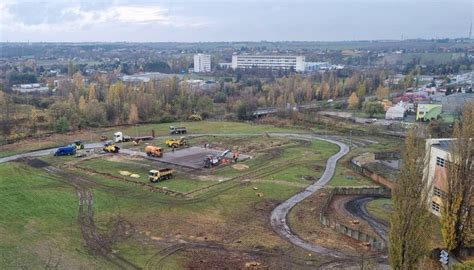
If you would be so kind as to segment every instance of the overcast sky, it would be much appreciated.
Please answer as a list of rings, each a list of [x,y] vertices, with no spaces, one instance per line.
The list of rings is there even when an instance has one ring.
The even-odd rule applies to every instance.
[[[441,38],[466,37],[469,33],[469,28],[473,14],[473,0],[284,0],[155,0],[46,0],[0,0],[0,41],[47,41],[51,42],[108,41],[153,42],[178,41],[286,41],[290,40],[309,41],[323,41],[389,39],[414,38]]]

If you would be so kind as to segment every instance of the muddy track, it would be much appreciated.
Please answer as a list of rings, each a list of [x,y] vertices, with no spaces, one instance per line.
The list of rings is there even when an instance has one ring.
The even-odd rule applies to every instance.
[[[146,270],[150,270],[163,269],[165,260],[172,255],[181,250],[184,249],[185,245],[180,243],[181,244],[174,244],[167,247],[161,250],[151,257],[146,263],[144,269]]]
[[[377,235],[388,245],[388,229],[389,231],[388,223],[377,218],[370,214],[366,207],[368,202],[381,197],[369,196],[362,196],[351,200],[351,201],[347,202],[344,206],[349,212],[355,216],[359,217],[367,222],[374,230]]]
[[[178,243],[174,242],[165,242],[168,246],[154,254],[146,263],[144,269],[164,269],[166,260],[178,252],[182,252],[194,250],[206,250],[224,253],[228,253],[245,254],[258,260],[258,258],[264,259],[269,258],[280,259],[289,265],[296,266],[302,269],[306,269],[309,268],[314,269],[315,266],[320,264],[320,259],[288,255],[286,252],[280,251],[268,251],[256,249],[228,248],[221,244],[209,242],[210,243],[202,242],[182,242]],[[323,264],[327,264],[324,261]]]
[[[93,193],[91,189],[91,184],[94,184],[94,182],[75,176],[55,167],[48,166],[43,168],[47,172],[60,178],[65,182],[71,185],[75,188],[79,201],[78,215],[77,219],[81,232],[86,247],[92,255],[100,257],[112,264],[117,268],[122,269],[139,269],[141,268],[118,255],[112,253],[111,243],[111,239],[100,233],[99,232],[94,222],[94,213],[93,206],[94,202]]]

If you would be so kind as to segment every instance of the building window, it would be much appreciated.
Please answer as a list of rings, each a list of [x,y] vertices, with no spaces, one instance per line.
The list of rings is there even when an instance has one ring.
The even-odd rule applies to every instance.
[[[445,159],[441,158],[442,157],[437,157],[436,160],[436,165],[443,167],[445,167]]]
[[[447,193],[436,187],[434,187],[434,192],[433,190],[434,195],[439,197],[443,199],[446,199],[447,197]]]
[[[437,203],[433,201],[432,200],[431,208],[432,210],[439,213],[440,211],[440,205]]]

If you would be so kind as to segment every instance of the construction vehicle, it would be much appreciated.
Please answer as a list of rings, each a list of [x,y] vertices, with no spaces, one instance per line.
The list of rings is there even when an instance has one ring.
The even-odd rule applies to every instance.
[[[163,152],[161,147],[154,146],[150,145],[149,145],[145,147],[145,153],[149,156],[157,157],[161,157],[163,156]]]
[[[165,144],[169,147],[177,148],[179,147],[188,145],[187,139],[184,137],[182,137],[178,139],[169,139],[165,141]]]
[[[119,153],[120,148],[113,143],[111,142],[109,142],[105,144],[103,148],[103,151],[110,153]]]
[[[114,142],[117,143],[132,141],[137,142],[148,140],[152,140],[154,137],[155,136],[137,136],[135,137],[123,135],[124,134],[120,131],[115,133],[114,134]]]
[[[170,135],[179,134],[186,134],[187,132],[187,131],[186,127],[180,127],[170,126],[169,129],[169,133]]]
[[[159,181],[172,178],[174,171],[173,169],[169,168],[163,168],[165,169],[151,170],[149,172],[149,180],[154,183],[159,182]]]
[[[221,164],[228,164],[234,161],[226,157],[227,154],[231,152],[231,150],[226,150],[217,156],[212,155],[208,155],[204,160],[204,168],[209,168],[217,166]],[[234,157],[235,159],[235,154]]]
[[[84,144],[79,140],[75,140],[73,144],[71,145],[74,146],[75,146],[77,150],[84,149]]]
[[[76,146],[71,146],[71,145],[69,146],[61,147],[56,150],[54,154],[54,156],[60,156],[75,155],[76,153]]]
[[[204,168],[209,168],[217,166],[220,164],[221,164],[221,160],[220,156],[218,156],[208,155],[204,160]]]

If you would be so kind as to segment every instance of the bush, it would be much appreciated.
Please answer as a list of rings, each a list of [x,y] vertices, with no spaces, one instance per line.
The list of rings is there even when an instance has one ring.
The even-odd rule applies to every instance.
[[[190,115],[188,119],[192,121],[202,121],[202,117],[201,116],[197,114],[192,114],[194,115]]]
[[[68,119],[65,117],[61,117],[57,120],[56,121],[54,126],[54,130],[59,133],[65,133],[69,131],[70,127]]]

